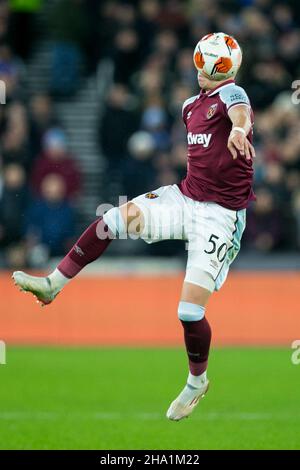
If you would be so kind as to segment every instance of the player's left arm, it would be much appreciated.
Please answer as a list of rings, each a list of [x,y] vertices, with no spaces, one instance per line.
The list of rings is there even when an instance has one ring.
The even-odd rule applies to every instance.
[[[255,152],[254,148],[250,142],[247,137],[251,129],[252,125],[250,113],[250,108],[247,104],[241,103],[234,106],[228,109],[228,115],[232,123],[232,129],[230,134],[228,140],[227,146],[233,157],[233,159],[236,159],[239,151],[241,155],[246,157],[246,159],[250,159],[255,156]]]

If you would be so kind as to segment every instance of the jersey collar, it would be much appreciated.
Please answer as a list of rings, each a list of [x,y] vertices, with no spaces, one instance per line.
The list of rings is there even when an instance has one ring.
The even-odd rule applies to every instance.
[[[233,83],[235,83],[235,80],[233,79],[228,79],[226,82],[217,86],[208,93],[207,96],[212,96],[217,93],[219,93],[219,91],[225,87],[226,87],[232,84]]]

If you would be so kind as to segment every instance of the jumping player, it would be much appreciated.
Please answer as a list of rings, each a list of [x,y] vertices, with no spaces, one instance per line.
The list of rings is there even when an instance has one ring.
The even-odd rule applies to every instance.
[[[178,310],[178,316],[183,327],[185,344],[189,363],[189,372],[186,385],[167,411],[167,418],[176,421],[188,416],[208,389],[207,366],[212,331],[205,315],[206,305],[211,294],[222,286],[227,276],[230,265],[239,252],[241,239],[245,227],[246,209],[249,201],[253,200],[252,181],[253,174],[252,159],[255,155],[252,140],[253,114],[246,92],[234,83],[234,75],[229,79],[216,81],[202,71],[197,73],[201,93],[186,100],[183,105],[182,113],[187,132],[188,153],[187,175],[181,183],[162,187],[137,197],[122,206],[112,208],[90,225],[65,257],[48,277],[35,277],[19,271],[13,273],[13,278],[19,289],[33,293],[42,305],[51,303],[64,286],[88,264],[100,257],[112,240],[127,235],[137,235],[149,243],[169,239],[182,239],[188,241],[188,260]]]

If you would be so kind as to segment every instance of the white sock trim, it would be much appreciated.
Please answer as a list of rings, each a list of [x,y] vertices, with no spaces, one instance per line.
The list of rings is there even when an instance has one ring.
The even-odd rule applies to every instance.
[[[70,279],[66,277],[56,268],[48,277],[54,290],[60,290],[72,279]]]
[[[205,315],[205,307],[204,307],[200,305],[183,301],[180,301],[178,307],[178,316],[180,320],[185,321],[198,321],[203,319]]]
[[[192,386],[198,388],[200,388],[206,383],[207,379],[207,374],[205,370],[201,375],[197,376],[194,375],[189,372],[187,383]]]

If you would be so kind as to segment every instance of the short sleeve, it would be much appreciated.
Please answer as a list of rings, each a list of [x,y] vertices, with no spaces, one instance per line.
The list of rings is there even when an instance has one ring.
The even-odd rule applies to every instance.
[[[241,87],[234,84],[231,86],[225,87],[221,90],[219,94],[220,98],[225,105],[227,111],[232,107],[239,104],[244,104],[250,106],[250,102],[245,90]]]

